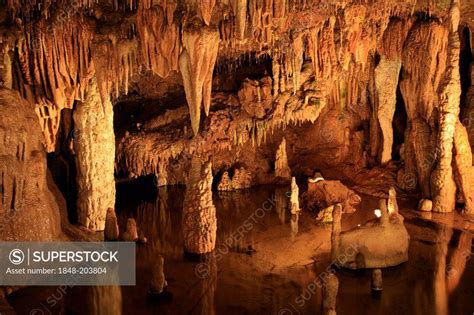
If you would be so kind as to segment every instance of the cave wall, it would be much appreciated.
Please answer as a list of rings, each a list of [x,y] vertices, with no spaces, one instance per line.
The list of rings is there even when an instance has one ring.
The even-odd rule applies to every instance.
[[[60,213],[56,197],[48,185],[55,185],[47,180],[46,153],[42,143],[42,136],[40,126],[32,105],[22,98],[18,92],[0,86],[0,207],[0,241],[46,241],[61,238]]]

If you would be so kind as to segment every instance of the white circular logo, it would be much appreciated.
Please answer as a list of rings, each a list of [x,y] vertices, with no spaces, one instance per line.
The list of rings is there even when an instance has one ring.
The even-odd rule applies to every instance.
[[[12,264],[17,265],[23,263],[25,256],[22,250],[18,249],[14,249],[10,252],[9,257],[9,259]]]

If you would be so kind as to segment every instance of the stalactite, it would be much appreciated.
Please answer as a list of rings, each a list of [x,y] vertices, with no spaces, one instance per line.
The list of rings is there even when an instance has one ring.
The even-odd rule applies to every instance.
[[[212,167],[210,162],[202,163],[202,157],[194,155],[191,161],[191,166],[186,185],[186,192],[183,207],[183,229],[185,250],[190,253],[199,254],[203,254],[208,253],[214,250],[216,242],[217,221],[216,214],[216,209],[213,203],[212,196]]]
[[[392,122],[395,111],[396,103],[396,93],[401,66],[401,62],[397,59],[391,61],[382,55],[380,62],[375,70],[375,80],[378,98],[378,104],[377,113],[383,137],[383,143],[381,157],[381,163],[388,163],[392,158],[393,133]]]
[[[204,110],[208,116],[211,100],[212,77],[214,66],[216,61],[219,44],[219,35],[216,30],[208,27],[201,27],[191,26],[184,30],[183,35],[183,51],[180,56],[179,61],[180,68],[183,79],[186,97],[191,117],[191,123],[194,134],[198,135],[202,106]]]
[[[293,49],[292,63],[293,73],[293,90],[295,94],[299,89],[301,85],[301,70],[303,63],[303,55],[304,51],[303,40],[303,32],[294,36],[292,47]]]
[[[73,115],[75,128],[78,132],[74,145],[76,156],[78,195],[77,205],[79,223],[89,229],[96,231],[104,230],[107,208],[115,208],[115,184],[114,173],[115,151],[115,139],[113,125],[113,111],[111,102],[102,103],[95,77],[90,82],[84,102],[78,104]]]
[[[137,17],[137,29],[140,39],[140,43],[141,59],[142,63],[155,73],[164,78],[168,76],[171,71],[176,71],[180,68],[178,62],[180,50],[180,45],[179,26],[173,23],[173,17],[176,6],[175,2],[169,1],[161,6],[157,4],[153,5],[142,2],[140,2]]]
[[[244,39],[247,26],[247,4],[248,0],[231,0],[231,4],[233,9],[234,15],[236,19],[236,33],[237,39],[242,40]]]
[[[431,177],[431,182],[433,197],[433,211],[438,212],[452,212],[455,207],[455,196],[456,188],[453,176],[452,161],[453,144],[456,122],[459,115],[461,89],[459,69],[459,64],[460,44],[458,30],[460,14],[459,9],[459,0],[452,0],[449,23],[449,36],[447,66],[444,81],[440,88],[439,117],[438,147],[439,157],[437,165]]]
[[[215,3],[216,5],[216,0],[203,0],[205,1],[200,1],[198,2],[200,11],[200,13],[206,25],[209,26],[211,21],[212,13]]]

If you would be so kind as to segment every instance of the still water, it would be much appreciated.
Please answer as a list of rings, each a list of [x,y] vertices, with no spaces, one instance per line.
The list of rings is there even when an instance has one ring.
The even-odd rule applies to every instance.
[[[303,213],[297,218],[291,216],[288,209],[287,187],[263,186],[244,191],[214,195],[218,221],[218,237],[215,254],[200,261],[184,256],[181,228],[181,215],[185,188],[174,187],[148,191],[134,184],[125,184],[118,187],[117,212],[122,230],[128,217],[133,217],[148,239],[148,243],[137,247],[137,287],[70,287],[28,288],[14,293],[9,300],[18,314],[257,314],[321,314],[321,298],[320,279],[330,264],[330,226],[316,225],[313,214]],[[411,238],[409,261],[403,265],[383,270],[383,293],[381,299],[372,298],[370,290],[370,271],[356,271],[338,270],[339,286],[337,314],[474,314],[474,261],[472,257],[472,233],[419,217],[401,202],[401,212],[406,218],[405,223]],[[150,301],[147,297],[152,265],[160,254],[165,258],[165,271],[168,287],[160,300]],[[357,213],[343,215],[343,231],[374,217],[373,211],[378,202],[373,198],[365,196]]]

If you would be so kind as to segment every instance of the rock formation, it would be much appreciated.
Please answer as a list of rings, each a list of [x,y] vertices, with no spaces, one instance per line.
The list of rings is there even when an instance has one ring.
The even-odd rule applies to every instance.
[[[399,211],[397,199],[396,191],[394,187],[391,187],[389,190],[389,196],[387,202],[387,207],[389,214],[396,213],[400,212]]]
[[[245,168],[241,167],[234,170],[234,174],[231,179],[227,171],[224,172],[218,185],[217,188],[218,191],[232,191],[242,189],[250,188],[252,185],[252,175]]]
[[[459,67],[460,44],[459,39],[458,30],[460,14],[459,9],[459,0],[453,0],[449,15],[449,35],[448,48],[447,67],[443,83],[440,88],[439,113],[439,122],[438,143],[437,147],[439,155],[439,159],[435,169],[431,176],[431,186],[433,197],[433,212],[452,212],[455,207],[455,197],[456,187],[453,174],[452,161],[455,131],[460,109],[459,105],[461,90]]]
[[[291,171],[288,164],[287,151],[286,141],[284,137],[280,144],[276,153],[275,162],[275,176],[284,180],[288,180],[288,182],[291,178]]]
[[[398,59],[391,60],[384,56],[381,56],[381,59],[374,72],[375,76],[375,83],[377,91],[378,101],[377,115],[382,133],[383,139],[381,158],[381,163],[384,164],[388,162],[392,159],[393,131],[392,124],[396,103],[396,93],[401,65],[401,61]]]
[[[104,239],[110,241],[114,241],[119,239],[119,228],[117,219],[114,208],[108,208],[107,211],[105,223],[104,235]]]
[[[410,237],[405,227],[403,216],[396,212],[392,213],[388,213],[386,200],[381,200],[381,217],[367,222],[364,224],[353,229],[339,233],[341,223],[339,218],[334,217],[332,241],[333,258],[341,256],[344,257],[343,261],[338,259],[338,264],[343,267],[351,269],[382,268],[398,265],[408,260],[408,249]]]
[[[33,107],[15,91],[0,87],[0,226],[0,241],[49,241],[60,238],[61,234],[59,207],[50,185],[55,185],[47,179],[48,175],[45,150],[42,143],[41,130]]]
[[[219,41],[219,33],[215,30],[209,27],[201,27],[193,25],[184,29],[183,36],[183,50],[179,58],[179,65],[182,76],[191,119],[191,124],[194,134],[198,133],[202,108],[203,109],[208,116],[211,102],[212,75],[217,56]]]
[[[75,127],[77,131],[74,146],[76,157],[78,196],[77,205],[79,223],[89,229],[96,231],[104,230],[107,211],[108,208],[115,208],[115,180],[114,176],[115,158],[115,138],[113,126],[113,111],[111,101],[102,102],[96,80],[92,78],[84,102],[78,104],[73,114]]]
[[[340,203],[344,212],[347,213],[352,213],[356,211],[356,207],[360,204],[361,200],[360,196],[352,190],[347,187],[339,181],[322,179],[322,177],[317,177],[323,180],[316,179],[313,183],[312,179],[308,181],[308,190],[302,195],[303,207],[308,210],[315,211],[319,211],[333,205]]]
[[[128,218],[127,220],[126,227],[125,231],[122,236],[123,241],[134,242],[138,240],[139,239],[138,232],[137,224],[134,218]]]
[[[183,221],[184,245],[185,249],[188,253],[199,254],[205,254],[213,251],[215,247],[217,226],[216,210],[212,198],[212,167],[210,162],[203,161],[202,157],[194,156],[191,161],[191,165],[186,186],[186,192],[183,207]]]

